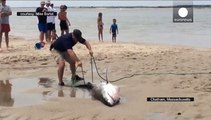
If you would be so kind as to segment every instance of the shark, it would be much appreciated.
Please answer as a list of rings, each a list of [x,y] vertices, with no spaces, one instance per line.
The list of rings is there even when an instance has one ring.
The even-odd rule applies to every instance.
[[[114,106],[120,103],[120,89],[119,87],[108,82],[102,82],[98,84],[92,83],[89,82],[88,85],[91,91],[91,93],[92,97],[93,97],[98,100],[105,104],[106,105],[110,107]]]

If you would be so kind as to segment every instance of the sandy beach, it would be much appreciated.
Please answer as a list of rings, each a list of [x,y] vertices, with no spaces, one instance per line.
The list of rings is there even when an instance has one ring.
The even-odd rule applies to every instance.
[[[113,107],[106,106],[97,100],[69,97],[72,95],[66,95],[68,92],[62,97],[58,96],[52,97],[48,100],[43,100],[38,104],[15,107],[11,106],[0,106],[0,120],[211,120],[210,110],[211,112],[211,95],[211,49],[186,47],[184,46],[173,46],[137,43],[120,43],[114,44],[110,42],[100,43],[96,41],[90,41],[92,46],[97,65],[101,74],[105,76],[105,69],[108,68],[108,77],[110,81],[125,77],[123,80],[112,83],[120,87],[120,91],[122,99],[121,103]],[[53,55],[49,50],[49,45],[46,45],[42,50],[36,50],[34,47],[35,41],[24,39],[20,37],[11,36],[11,47],[9,51],[4,50],[0,52],[0,81],[12,80],[18,78],[48,78],[54,81],[54,87],[37,87],[29,88],[26,83],[20,81],[20,83],[25,90],[20,92],[32,94],[34,93],[41,94],[46,91],[57,91],[60,89],[70,89],[68,88],[59,88],[57,85],[57,66]],[[82,61],[86,79],[91,81],[90,57],[86,49],[83,45],[77,44],[74,49],[78,56]],[[194,102],[148,102],[146,97],[194,97]],[[64,78],[68,78],[71,74],[67,66],[66,66]],[[94,82],[98,82],[101,80],[95,72]],[[15,104],[17,100],[14,93],[10,94]],[[10,91],[14,92],[14,88],[15,84],[12,84]],[[76,72],[81,75],[80,68]],[[22,102],[28,102],[23,97]],[[0,102],[5,102],[4,100],[0,99]],[[2,46],[6,45],[3,41]]]

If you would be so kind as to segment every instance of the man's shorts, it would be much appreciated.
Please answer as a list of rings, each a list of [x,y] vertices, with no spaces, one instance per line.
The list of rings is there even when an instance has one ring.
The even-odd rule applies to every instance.
[[[10,25],[8,24],[1,24],[1,32],[10,32]]]
[[[112,37],[116,37],[116,32],[113,32],[112,35]]]
[[[45,23],[38,23],[38,28],[40,32],[46,33],[47,31],[47,24]]]
[[[63,52],[58,51],[54,49],[52,51],[53,55],[57,62],[57,64],[60,60],[64,60],[70,64],[74,63],[73,62],[73,61],[70,57],[70,56],[67,51]]]
[[[47,23],[47,30],[55,30],[55,24],[51,23]]]

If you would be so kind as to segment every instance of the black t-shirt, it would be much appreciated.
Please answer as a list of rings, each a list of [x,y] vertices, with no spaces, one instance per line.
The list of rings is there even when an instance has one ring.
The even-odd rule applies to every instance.
[[[68,50],[66,49],[72,49],[72,48],[77,42],[78,41],[74,41],[72,37],[72,33],[67,33],[69,34],[66,34],[62,36],[59,37],[51,46],[51,48],[55,48],[53,49],[57,50],[61,52],[64,52]],[[82,44],[84,44],[86,40],[80,40],[79,42]]]
[[[39,23],[47,23],[47,16],[37,16],[39,21]],[[36,10],[37,14],[38,12],[41,13],[42,13],[44,9],[47,9],[45,8],[38,7]]]

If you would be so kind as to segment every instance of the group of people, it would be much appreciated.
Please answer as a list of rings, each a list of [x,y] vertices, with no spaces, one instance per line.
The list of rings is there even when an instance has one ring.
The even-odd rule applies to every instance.
[[[67,6],[65,5],[61,5],[60,8],[60,12],[58,13],[58,17],[60,21],[61,36],[55,39],[55,16],[38,16],[38,26],[40,33],[40,41],[43,42],[44,40],[44,35],[47,31],[46,37],[49,42],[51,40],[51,31],[54,31],[53,34],[54,37],[52,37],[56,41],[53,41],[50,47],[51,52],[52,50],[56,52],[59,57],[57,60],[58,67],[58,71],[57,71],[59,83],[60,86],[64,86],[65,84],[63,80],[63,77],[65,65],[65,61],[69,63],[70,69],[72,73],[72,75],[71,79],[73,84],[79,81],[84,79],[76,74],[76,68],[78,67],[82,67],[82,63],[77,56],[73,50],[73,46],[78,42],[86,46],[86,47],[89,51],[89,53],[92,57],[93,53],[91,46],[87,40],[86,40],[82,37],[82,33],[80,30],[76,29],[69,33],[69,26],[71,25],[70,22],[67,17]],[[51,4],[49,0],[46,3],[42,0],[41,5],[41,6],[37,8],[36,12],[55,12],[55,9],[53,9],[53,4]],[[112,41],[116,43],[116,35],[118,32],[118,28],[116,23],[116,19],[113,19],[113,24],[112,24],[110,29],[110,33],[112,33]],[[99,41],[101,36],[103,42],[103,28],[102,13],[99,13],[97,23],[98,23],[99,39]]]
[[[82,32],[78,29],[74,29],[73,32],[69,32],[69,27],[71,24],[69,20],[68,19],[66,9],[67,11],[67,6],[65,5],[61,5],[60,7],[60,11],[58,14],[58,18],[60,21],[61,36],[59,37],[57,36],[55,26],[55,20],[56,16],[45,16],[43,15],[37,16],[38,20],[38,28],[40,32],[39,36],[40,42],[44,42],[44,37],[47,42],[51,43],[50,50],[56,51],[56,52],[59,56],[58,61],[57,59],[58,68],[58,72],[59,85],[63,86],[66,84],[63,82],[63,78],[65,63],[65,61],[69,63],[70,69],[72,73],[72,77],[71,79],[73,84],[78,81],[85,79],[80,77],[76,74],[76,68],[78,67],[82,67],[82,63],[73,50],[73,46],[77,44],[78,42],[84,45],[85,45],[88,50],[90,55],[93,56],[93,52],[91,46],[88,41],[83,38],[82,36]],[[0,23],[1,27],[0,32],[0,49],[1,51],[2,34],[5,33],[5,35],[6,47],[9,48],[9,35],[10,29],[9,20],[9,16],[13,14],[10,7],[6,5],[6,0],[1,0],[2,2],[2,6],[0,6]],[[56,12],[56,9],[54,8],[54,4],[49,1],[45,2],[46,1],[41,1],[40,5],[41,6],[36,9],[36,12]],[[112,24],[110,29],[110,33],[112,33],[112,41],[116,43],[116,35],[118,32],[118,28],[116,23],[116,19],[113,19],[113,24]],[[103,28],[102,13],[99,13],[98,20],[99,39],[100,41],[100,36],[103,42]]]
[[[61,5],[60,8],[60,12],[58,13],[58,17],[60,21],[61,36],[57,38],[55,27],[55,16],[42,16],[44,15],[37,16],[38,18],[38,28],[40,32],[40,42],[44,42],[44,36],[46,37],[46,41],[51,43],[50,47],[50,51],[55,51],[54,53],[58,54],[58,59],[56,60],[58,65],[58,71],[57,71],[59,83],[57,83],[61,86],[64,86],[65,84],[63,80],[63,77],[65,65],[65,61],[69,63],[70,69],[72,73],[72,75],[71,79],[73,84],[85,78],[79,77],[76,73],[76,68],[78,67],[82,67],[82,63],[77,56],[73,50],[73,46],[77,44],[79,42],[84,45],[86,46],[89,51],[89,53],[92,57],[92,53],[93,54],[90,43],[82,37],[82,33],[79,29],[74,29],[73,32],[69,32],[70,21],[68,19],[66,9],[67,11],[67,6],[65,5]],[[53,4],[51,4],[50,1],[44,2],[43,0],[40,4],[41,6],[36,9],[36,12],[55,12],[55,9],[53,9]]]
[[[50,43],[57,38],[55,24],[56,15],[47,16],[41,15],[36,17],[38,17],[38,28],[40,32],[40,34],[39,36],[40,42],[43,42],[45,36],[46,41]],[[65,5],[61,5],[60,8],[60,12],[58,14],[58,18],[60,21],[61,36],[62,35],[64,35],[64,32],[69,33],[69,26],[71,25],[69,20],[68,19],[66,9],[67,11],[67,6]],[[36,9],[36,12],[41,12],[39,13],[46,12],[52,12],[56,13],[56,9],[54,8],[54,4],[49,1],[45,2],[46,1],[41,1],[40,5],[41,6]]]
[[[102,14],[100,11],[98,14],[97,24],[98,30],[98,36],[99,42],[102,41],[103,43],[103,26],[104,24],[102,18]],[[112,42],[116,43],[116,39],[118,32],[118,25],[116,24],[116,20],[114,17],[113,22],[113,23],[110,28],[110,34],[112,34]]]

